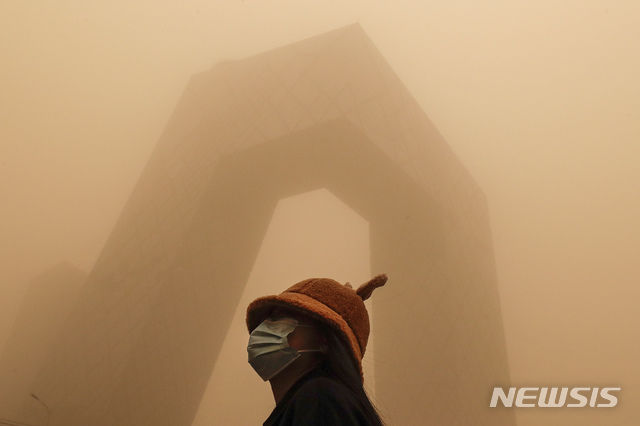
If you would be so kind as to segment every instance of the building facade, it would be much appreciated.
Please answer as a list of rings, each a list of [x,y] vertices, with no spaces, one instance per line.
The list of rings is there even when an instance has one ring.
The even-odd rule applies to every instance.
[[[413,98],[359,26],[354,25],[245,59],[221,64],[192,78],[84,287],[79,302],[34,386],[34,392],[52,408],[50,426],[191,425],[233,315],[278,199],[325,187],[370,223],[372,271],[388,273],[390,279],[382,297],[374,298],[376,394],[390,425],[514,425],[513,412],[488,409],[492,386],[510,383],[486,201],[480,189]]]

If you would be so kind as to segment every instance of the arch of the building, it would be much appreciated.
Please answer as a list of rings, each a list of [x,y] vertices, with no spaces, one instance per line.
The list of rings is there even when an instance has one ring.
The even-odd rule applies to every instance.
[[[277,203],[281,198],[325,187],[370,223],[371,265],[373,273],[386,272],[390,277],[389,285],[374,294],[376,393],[382,409],[396,424],[407,424],[406,419],[428,418],[430,410],[438,410],[438,388],[447,385],[447,376],[440,372],[452,358],[446,330],[432,330],[433,313],[451,304],[441,266],[446,252],[442,213],[426,192],[352,124],[339,119],[228,155],[219,162],[196,216],[161,291],[163,295],[149,322],[149,335],[158,340],[157,351],[147,355],[147,362],[157,364],[152,377],[138,377],[147,399],[156,400],[153,411],[139,413],[141,421],[171,420],[171,424],[189,425],[196,413],[228,328]],[[113,406],[120,404],[131,394],[130,386],[121,380],[114,393]]]

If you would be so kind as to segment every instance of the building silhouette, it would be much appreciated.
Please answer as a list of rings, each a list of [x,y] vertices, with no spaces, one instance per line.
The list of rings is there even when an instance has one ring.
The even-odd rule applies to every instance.
[[[37,275],[30,282],[0,359],[0,419],[17,419],[20,415],[21,401],[26,401],[27,407],[33,410],[32,417],[34,421],[46,420],[48,414],[41,404],[31,396],[36,379],[51,352],[68,316],[76,304],[80,290],[87,276],[85,272],[66,262],[61,262]]]
[[[376,394],[390,425],[514,425],[514,412],[487,408],[492,388],[510,383],[486,201],[483,193],[358,24],[238,61],[223,63],[192,78],[82,290],[80,300],[32,390],[51,408],[50,426],[191,425],[278,199],[320,188],[326,188],[370,223],[372,271],[390,275],[383,299],[374,300]]]

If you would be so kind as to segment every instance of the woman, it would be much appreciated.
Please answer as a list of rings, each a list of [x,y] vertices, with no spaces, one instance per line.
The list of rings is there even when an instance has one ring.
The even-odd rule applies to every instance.
[[[383,425],[382,421],[363,389],[362,360],[366,347],[370,330],[368,314],[364,304],[375,288],[382,286],[388,281],[386,275],[378,275],[354,291],[348,283],[344,285],[327,278],[308,279],[294,285],[279,295],[262,297],[252,302],[247,309],[247,326],[251,334],[248,346],[249,362],[259,375],[270,382],[276,406],[264,425],[292,426],[335,425]]]

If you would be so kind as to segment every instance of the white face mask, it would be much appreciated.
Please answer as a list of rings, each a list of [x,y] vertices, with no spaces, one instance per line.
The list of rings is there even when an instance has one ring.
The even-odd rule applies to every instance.
[[[289,346],[287,336],[298,326],[306,326],[304,325],[298,325],[298,321],[294,319],[285,317],[277,320],[265,320],[251,332],[247,348],[248,356],[248,361],[261,378],[265,381],[269,380],[282,371],[294,361],[304,352],[321,352],[320,349],[297,350]]]

